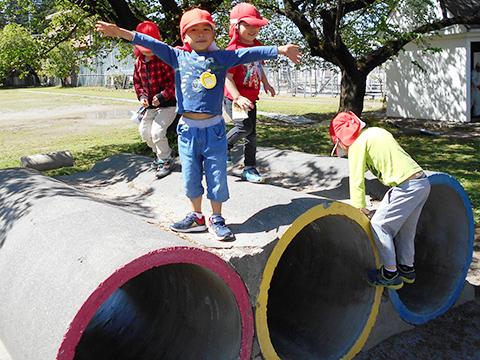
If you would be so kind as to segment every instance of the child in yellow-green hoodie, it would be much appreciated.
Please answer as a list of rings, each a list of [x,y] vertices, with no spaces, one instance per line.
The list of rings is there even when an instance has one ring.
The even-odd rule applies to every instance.
[[[349,183],[351,204],[367,215],[371,214],[367,207],[365,196],[365,171],[369,170],[385,185],[391,187],[382,200],[371,220],[371,226],[379,257],[382,268],[371,270],[367,273],[367,282],[374,286],[388,287],[395,290],[400,289],[405,283],[414,283],[416,275],[414,265],[414,242],[417,224],[423,207],[430,192],[430,182],[420,166],[404,150],[389,132],[377,127],[365,128],[366,124],[353,113],[340,112],[332,121],[330,125],[330,134],[335,145],[332,151],[332,156],[336,152],[338,156],[348,155],[349,165]]]

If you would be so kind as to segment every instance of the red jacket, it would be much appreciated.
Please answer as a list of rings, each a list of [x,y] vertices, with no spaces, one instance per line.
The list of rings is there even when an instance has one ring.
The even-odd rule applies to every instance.
[[[241,96],[244,96],[253,102],[257,100],[261,89],[261,66],[262,62],[252,62],[229,69],[228,72],[233,74],[233,79]],[[241,43],[237,38],[228,45],[227,50],[232,50],[257,46],[261,46],[262,45],[256,38],[253,45]],[[225,86],[224,95],[233,101],[233,97]]]

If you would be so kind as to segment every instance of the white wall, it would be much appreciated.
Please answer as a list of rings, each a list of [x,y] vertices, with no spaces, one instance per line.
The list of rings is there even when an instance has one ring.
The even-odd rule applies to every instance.
[[[470,84],[469,77],[471,72],[467,67],[467,47],[465,34],[441,37],[431,41],[432,46],[444,48],[443,52],[435,53],[430,52],[424,53],[415,44],[408,44],[403,52],[387,65],[387,115],[394,117],[457,121],[464,122],[468,120],[467,115],[468,104],[467,99],[467,88]],[[416,61],[426,71],[424,72],[411,61]]]

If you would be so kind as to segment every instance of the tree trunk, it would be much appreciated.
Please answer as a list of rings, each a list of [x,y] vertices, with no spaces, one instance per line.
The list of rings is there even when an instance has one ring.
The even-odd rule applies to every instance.
[[[342,70],[341,88],[340,95],[339,112],[344,111],[346,112],[351,111],[360,117],[362,113],[364,104],[364,98],[366,91],[366,83],[367,75],[364,75],[358,72],[353,75],[344,70]]]

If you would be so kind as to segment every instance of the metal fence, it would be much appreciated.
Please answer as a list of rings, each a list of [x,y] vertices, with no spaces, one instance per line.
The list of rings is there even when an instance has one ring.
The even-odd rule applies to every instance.
[[[322,96],[339,97],[341,86],[341,75],[339,70],[315,68],[300,70],[285,67],[283,68],[266,68],[265,71],[268,81],[275,89],[277,94],[290,94],[293,96],[300,96],[309,97]],[[371,73],[367,80],[366,95],[372,99],[384,97],[385,73],[381,68]]]
[[[270,84],[274,87],[277,94],[310,97],[321,96],[338,97],[340,93],[341,75],[339,69],[331,69],[318,67],[307,69],[297,69],[287,66],[279,67],[265,66],[264,70]],[[120,88],[129,88],[133,87],[133,80],[134,58],[129,58],[124,64],[119,64],[115,57],[115,52],[112,52],[107,58],[97,59],[91,66],[81,68],[77,76],[77,86],[100,86]],[[373,99],[384,97],[384,86],[386,77],[385,72],[382,68],[378,68],[369,74],[367,81],[366,96]]]

